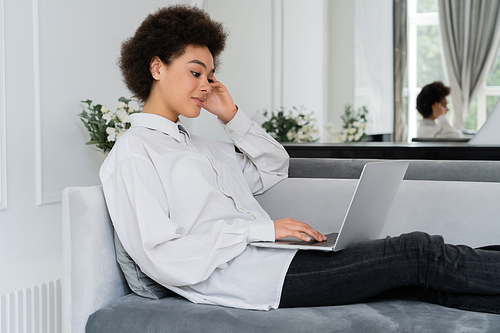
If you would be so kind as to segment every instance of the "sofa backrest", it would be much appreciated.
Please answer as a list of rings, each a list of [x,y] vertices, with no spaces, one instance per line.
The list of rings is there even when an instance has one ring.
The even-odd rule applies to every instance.
[[[394,236],[413,231],[422,231],[432,234],[443,235],[446,241],[453,244],[464,244],[475,247],[499,243],[500,227],[500,183],[486,182],[421,181],[420,181],[404,180],[401,185],[381,237]],[[289,217],[305,222],[322,232],[333,232],[339,230],[358,181],[350,179],[287,178],[266,192],[256,197],[260,204],[270,215],[273,220]]]
[[[405,178],[407,180],[426,180],[449,181],[486,182],[500,182],[500,161],[474,161],[452,160],[411,160]],[[349,159],[327,158],[290,158],[289,178],[326,178],[349,179],[359,179],[364,165],[369,162],[384,161],[388,160],[366,159]]]

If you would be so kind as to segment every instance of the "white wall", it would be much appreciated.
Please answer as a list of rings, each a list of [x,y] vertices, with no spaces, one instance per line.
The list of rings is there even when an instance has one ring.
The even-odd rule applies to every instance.
[[[313,111],[320,129],[324,119],[326,96],[326,81],[327,77],[325,72],[327,47],[326,42],[327,29],[326,1],[314,0],[306,2],[302,0],[285,0],[283,10],[283,98],[282,105],[288,109],[294,106],[299,107],[304,106],[308,112]]]
[[[393,129],[393,59],[392,12],[393,0],[355,0],[355,95],[354,108],[366,106],[369,111],[367,133],[392,133]]]
[[[333,126],[333,129],[337,131],[342,128],[342,123],[340,117],[343,113],[345,104],[354,104],[354,43],[355,1],[345,0],[327,0],[328,22],[328,54],[327,71],[328,75],[327,96],[327,113],[326,122],[330,122]]]
[[[0,116],[0,172],[5,171],[7,180],[0,185],[0,191],[6,182],[6,195],[0,200],[7,203],[6,209],[0,211],[0,294],[25,287],[37,280],[60,276],[61,226],[61,191],[68,186],[82,186],[99,184],[98,170],[103,158],[102,154],[83,144],[90,139],[77,116],[82,108],[81,100],[90,99],[114,108],[120,95],[130,96],[121,81],[116,62],[121,41],[132,34],[146,14],[175,1],[155,0],[142,1],[126,0],[96,0],[76,1],[54,0],[4,0],[2,16],[4,29],[4,55],[0,58],[5,64],[5,96],[1,95],[0,106],[5,105],[5,122]],[[5,159],[1,154],[5,143]],[[2,163],[7,163],[4,170]]]
[[[98,185],[98,170],[104,156],[84,143],[90,139],[77,116],[82,109],[81,100],[90,99],[112,108],[116,107],[118,97],[130,95],[122,83],[116,63],[121,41],[132,34],[146,15],[157,8],[174,2],[174,0],[105,0],[68,1],[64,0],[0,0],[4,7],[0,14],[4,27],[4,56],[1,52],[2,40],[0,36],[0,295],[60,276],[61,254],[61,191],[68,186]],[[354,2],[350,0],[218,0],[193,1],[185,0],[186,3],[198,3],[216,19],[222,21],[230,32],[227,49],[222,56],[222,66],[217,76],[229,89],[236,103],[251,117],[260,121],[263,109],[271,110],[282,105],[287,107],[303,105],[316,112],[318,118],[339,125],[344,104],[354,102]],[[217,139],[227,139],[214,117],[205,112],[198,119],[185,121],[194,133]],[[5,80],[5,94],[1,94],[3,75]],[[2,172],[6,173],[6,182],[1,178]]]
[[[6,198],[7,194],[6,173],[6,143],[5,104],[5,63],[4,40],[4,29],[3,0],[0,0],[0,211],[6,209],[7,205]]]
[[[268,0],[237,1],[231,0],[205,0],[202,7],[209,13],[213,19],[223,22],[229,34],[225,49],[221,56],[221,67],[216,74],[217,79],[227,86],[235,102],[241,110],[251,117],[258,118],[264,108],[270,109],[272,97],[272,61],[271,57],[272,37],[272,10],[273,2]],[[214,116],[203,109],[201,116],[193,120],[182,120],[190,124],[192,132],[205,137],[227,141],[229,140]]]
[[[287,108],[303,106],[309,111],[314,110],[317,121],[322,122],[325,106],[325,84],[324,61],[326,53],[325,46],[325,0],[306,1],[302,0],[255,0],[251,1],[217,0],[204,0],[204,8],[213,18],[222,22],[230,32],[226,49],[222,55],[222,67],[218,79],[228,87],[236,104],[259,124],[263,121],[263,110],[273,111],[282,106]],[[217,123],[215,117],[204,111],[201,116],[194,120],[183,120],[189,123],[193,132],[202,136],[220,140],[228,140],[227,136]]]

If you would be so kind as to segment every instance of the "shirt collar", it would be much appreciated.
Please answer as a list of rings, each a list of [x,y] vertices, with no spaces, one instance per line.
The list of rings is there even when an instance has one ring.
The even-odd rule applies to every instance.
[[[129,116],[132,127],[144,127],[155,130],[160,131],[172,137],[176,140],[180,142],[180,131],[183,131],[188,137],[190,140],[190,134],[182,123],[179,118],[175,123],[168,119],[164,117],[155,114],[145,113],[136,113]]]
[[[423,117],[422,122],[427,124],[428,125],[436,125],[435,120],[428,118],[424,118]]]

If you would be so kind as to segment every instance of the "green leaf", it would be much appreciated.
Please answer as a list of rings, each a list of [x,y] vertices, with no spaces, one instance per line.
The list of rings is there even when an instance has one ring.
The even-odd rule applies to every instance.
[[[121,96],[118,100],[119,102],[123,102],[128,105],[129,102],[133,100],[132,99],[128,99],[122,96],[122,98]]]
[[[88,107],[90,107],[92,102],[92,100],[88,100],[84,101],[83,100],[80,102],[88,104]]]

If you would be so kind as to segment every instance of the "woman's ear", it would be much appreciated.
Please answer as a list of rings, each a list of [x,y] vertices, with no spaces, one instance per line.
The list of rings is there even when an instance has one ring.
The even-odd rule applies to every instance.
[[[152,76],[154,80],[159,80],[160,76],[160,70],[162,63],[161,59],[157,56],[155,56],[151,59],[150,66],[150,71]]]

